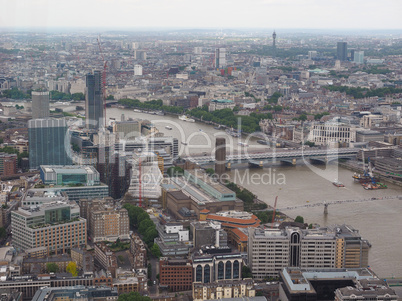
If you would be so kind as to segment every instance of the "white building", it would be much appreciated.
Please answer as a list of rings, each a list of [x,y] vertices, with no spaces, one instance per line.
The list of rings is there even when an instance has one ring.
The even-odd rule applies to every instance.
[[[276,277],[281,270],[286,267],[319,268],[332,268],[336,267],[336,255],[337,239],[335,233],[328,232],[320,229],[315,230],[302,230],[298,228],[273,229],[253,228],[249,228],[248,249],[248,258],[250,267],[254,278],[258,279],[262,279],[266,277]]]
[[[134,68],[134,76],[142,76],[143,74],[143,67],[140,65],[135,65]]]
[[[317,145],[325,145],[336,146],[337,143],[348,143],[356,141],[356,128],[346,124],[334,122],[329,122],[325,123],[321,123],[313,124],[310,132],[308,136],[308,141],[313,142]]]

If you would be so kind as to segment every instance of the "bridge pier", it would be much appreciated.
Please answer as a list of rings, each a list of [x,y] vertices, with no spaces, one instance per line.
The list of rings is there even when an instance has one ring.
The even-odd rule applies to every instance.
[[[324,204],[324,215],[328,215],[328,204]]]
[[[253,162],[249,161],[248,164],[250,168],[263,168],[263,161],[255,162]]]

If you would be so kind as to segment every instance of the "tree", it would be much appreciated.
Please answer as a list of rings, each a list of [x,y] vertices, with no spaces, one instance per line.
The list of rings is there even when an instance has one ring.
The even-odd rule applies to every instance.
[[[159,247],[155,242],[151,248],[151,252],[154,256],[158,258],[162,256],[162,254]]]
[[[72,274],[73,277],[77,277],[78,276],[77,265],[75,262],[71,261],[72,262],[69,262],[66,268],[66,270],[67,272]]]
[[[131,293],[122,294],[118,297],[118,301],[151,301],[151,298],[149,297],[140,295],[138,292],[129,292]]]
[[[46,268],[49,273],[55,273],[59,271],[59,267],[56,263],[50,262],[46,264]]]
[[[185,171],[181,168],[177,166],[173,167],[168,168],[167,173],[169,177],[174,177],[183,176],[184,172]]]
[[[253,277],[250,269],[248,266],[243,266],[242,269],[242,278],[251,278]]]
[[[295,222],[302,223],[304,223],[304,218],[302,216],[298,216],[295,218]]]
[[[0,239],[2,239],[6,237],[7,235],[6,229],[4,227],[0,227]]]
[[[112,95],[108,95],[106,99],[107,100],[115,100],[114,96]]]
[[[206,173],[211,176],[211,174],[212,176],[215,172],[213,168],[209,168],[205,170]]]
[[[139,225],[138,230],[140,234],[144,235],[147,231],[147,229],[153,226],[155,224],[149,219],[145,219],[143,220],[139,223]]]
[[[85,100],[85,95],[83,93],[79,92],[78,93],[74,93],[71,95],[73,100],[76,101]]]

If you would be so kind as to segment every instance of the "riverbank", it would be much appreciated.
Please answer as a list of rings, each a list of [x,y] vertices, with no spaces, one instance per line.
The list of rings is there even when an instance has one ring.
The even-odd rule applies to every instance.
[[[380,181],[389,183],[402,187],[402,182],[385,176],[377,172],[373,172],[373,175],[380,180]],[[355,165],[356,164],[351,164],[351,162],[338,162],[339,166],[353,171],[357,173],[363,174],[364,172],[363,168]]]

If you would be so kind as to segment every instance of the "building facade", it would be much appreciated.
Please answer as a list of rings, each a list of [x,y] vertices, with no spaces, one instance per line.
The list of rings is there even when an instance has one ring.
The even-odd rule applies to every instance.
[[[71,152],[69,143],[66,145],[66,135],[68,130],[66,122],[64,119],[59,119],[49,118],[47,119],[36,119],[28,121],[29,151],[29,165],[30,169],[38,169],[40,165],[71,165],[72,161],[70,154]]]
[[[79,207],[75,203],[59,202],[55,202],[35,206],[21,207],[11,213],[11,226],[13,233],[13,244],[18,249],[22,251],[27,249],[40,247],[44,246],[48,248],[48,252],[65,252],[73,247],[86,246],[87,234],[86,220],[79,217]]]
[[[161,257],[159,263],[159,285],[163,287],[167,287],[169,290],[174,292],[179,291],[186,291],[192,289],[193,277],[193,268],[190,260],[182,259],[169,259],[165,257]]]
[[[275,229],[249,228],[248,247],[248,262],[253,275],[257,279],[262,279],[266,277],[276,277],[281,270],[286,267],[315,268],[354,268],[367,267],[368,263],[368,245],[367,241],[363,240],[356,230],[347,225],[337,225],[326,228],[312,229],[302,229],[295,227],[287,227],[283,229]]]
[[[314,142],[317,145],[330,145],[336,146],[340,143],[348,143],[356,141],[356,128],[349,125],[340,123],[333,122],[324,123],[314,124],[309,134],[308,139],[310,142]]]
[[[17,154],[0,153],[0,175],[5,176],[7,176],[12,175],[17,173]]]
[[[50,116],[49,101],[49,92],[47,91],[42,92],[36,91],[32,91],[32,119],[36,119],[47,118]]]
[[[219,300],[224,299],[230,300],[232,298],[239,298],[235,300],[248,300],[245,296],[250,298],[255,297],[255,290],[253,281],[250,279],[243,280],[225,281],[220,281],[216,283],[207,283],[209,284],[195,282],[193,285],[193,301],[215,300]]]
[[[337,45],[337,59],[341,61],[346,61],[348,57],[347,48],[347,42],[338,42]]]
[[[203,247],[201,252],[194,254],[192,261],[193,266],[194,282],[209,283],[220,280],[241,280],[241,272],[243,260],[240,253],[232,253],[230,247],[224,247],[220,248],[212,247]]]
[[[40,168],[40,174],[42,181],[45,185],[53,184],[54,185],[69,185],[80,184],[86,186],[92,186],[100,184],[100,178],[99,173],[94,167],[90,166],[79,166],[75,165],[63,166],[55,166],[41,165]]]
[[[86,117],[85,121],[87,129],[98,129],[104,127],[104,102],[102,92],[102,76],[100,71],[94,71],[94,73],[86,75],[85,103],[85,111]]]

